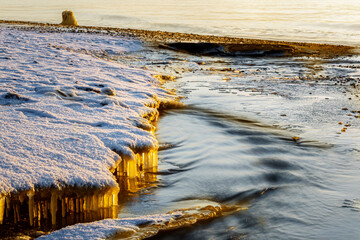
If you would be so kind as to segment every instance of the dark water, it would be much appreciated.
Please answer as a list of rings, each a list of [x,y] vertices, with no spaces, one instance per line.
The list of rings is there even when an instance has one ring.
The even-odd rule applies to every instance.
[[[241,206],[247,209],[193,226],[159,234],[152,239],[360,239],[360,180],[359,141],[360,137],[358,112],[360,108],[358,90],[360,61],[357,57],[334,59],[263,57],[259,58],[239,57],[229,58],[182,55],[167,53],[160,56],[161,61],[156,61],[156,54],[152,56],[150,68],[179,74],[176,82],[168,83],[167,87],[177,89],[177,93],[184,96],[185,109],[167,111],[163,114],[158,125],[157,137],[162,145],[171,146],[159,152],[159,162],[158,185],[149,192],[140,195],[123,209],[138,214],[145,214],[168,211],[178,208],[215,202],[231,206]]]

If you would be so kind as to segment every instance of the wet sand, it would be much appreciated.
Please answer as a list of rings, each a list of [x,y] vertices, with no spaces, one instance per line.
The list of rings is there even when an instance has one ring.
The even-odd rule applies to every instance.
[[[123,36],[139,38],[141,40],[158,44],[158,46],[198,55],[214,55],[231,56],[235,55],[274,56],[303,56],[329,58],[359,54],[359,49],[351,46],[310,43],[298,42],[292,42],[265,40],[256,39],[240,38],[205,35],[172,32],[128,29],[105,27],[84,26],[74,27],[69,27],[58,24],[49,24],[32,22],[18,21],[10,21],[0,20],[0,24],[5,24],[20,27],[25,25],[32,28],[40,28],[45,31],[59,31],[82,32],[89,32],[107,34],[114,36]]]

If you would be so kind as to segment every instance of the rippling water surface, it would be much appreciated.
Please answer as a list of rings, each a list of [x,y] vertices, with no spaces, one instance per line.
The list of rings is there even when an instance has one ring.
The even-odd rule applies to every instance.
[[[358,239],[360,235],[360,192],[358,186],[360,182],[359,139],[360,110],[358,85],[360,62],[358,56],[333,59],[290,57],[245,57],[216,57],[194,56],[162,50],[146,50],[139,55],[151,56],[148,60],[135,62],[148,68],[178,76],[177,81],[167,83],[167,88],[176,88],[179,95],[184,96],[185,108],[165,111],[158,124],[157,137],[164,148],[159,153],[159,170],[157,174],[157,185],[124,204],[120,215],[157,213],[190,206],[205,205],[210,201],[230,206],[239,206],[242,210],[225,215],[212,221],[155,236],[154,239]]]
[[[354,0],[320,0],[316,1],[308,0],[256,0],[252,1],[244,0],[184,0],[180,1],[170,0],[165,1],[155,0],[139,0],[135,1],[115,0],[102,1],[98,0],[84,0],[72,1],[68,0],[58,1],[36,0],[14,0],[10,1],[0,0],[0,13],[1,19],[12,20],[22,20],[57,23],[61,22],[61,12],[66,9],[74,10],[80,25],[90,25],[171,31],[254,38],[299,41],[324,42],[360,45],[360,17],[358,13],[360,9],[360,1]]]
[[[345,201],[359,196],[355,186],[347,183],[347,177],[353,181],[359,180],[357,172],[348,169],[352,164],[348,158],[332,149],[313,146],[302,146],[281,135],[274,135],[265,128],[251,126],[198,111],[176,111],[163,118],[159,135],[176,146],[161,153],[163,172],[169,174],[163,177],[165,185],[154,193],[159,202],[165,204],[186,200],[205,199],[228,205],[247,205],[248,209],[237,213],[191,229],[183,229],[174,233],[163,234],[163,239],[235,239],[243,237],[250,239],[353,239],[359,238],[359,213],[342,207]]]

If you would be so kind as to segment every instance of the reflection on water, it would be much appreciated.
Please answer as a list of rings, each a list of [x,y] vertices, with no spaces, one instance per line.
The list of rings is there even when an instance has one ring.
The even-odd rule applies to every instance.
[[[212,0],[184,0],[180,1],[170,0],[165,1],[155,0],[139,0],[131,2],[123,0],[112,0],[106,1],[94,0],[90,1],[86,0],[72,1],[68,0],[58,1],[34,0],[25,1],[19,0],[6,1],[0,0],[1,7],[0,11],[1,19],[12,20],[23,20],[56,23],[61,23],[61,11],[69,9],[74,11],[80,25],[89,25],[158,30],[230,36],[293,41],[328,42],[359,45],[360,29],[360,17],[358,13],[360,2],[356,0],[320,0],[316,1],[308,0],[299,1],[295,0],[257,0],[253,1],[243,0],[226,0],[222,1]]]

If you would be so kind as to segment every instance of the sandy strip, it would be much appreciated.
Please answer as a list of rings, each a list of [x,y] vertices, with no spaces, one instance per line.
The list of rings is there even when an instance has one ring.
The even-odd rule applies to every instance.
[[[109,27],[82,26],[76,27],[68,27],[57,24],[53,24],[19,21],[10,21],[0,20],[0,24],[5,24],[17,26],[21,25],[25,25],[33,27],[40,27],[47,31],[93,32],[114,35],[126,36],[139,38],[143,40],[160,44],[162,46],[172,43],[200,43],[215,44],[214,47],[223,47],[227,53],[242,52],[267,51],[270,52],[281,52],[283,56],[308,56],[329,58],[359,54],[359,49],[351,46],[323,44],[311,43],[278,41],[254,39],[217,36],[182,33],[159,31],[115,28]],[[191,50],[180,48],[175,49],[193,53]],[[192,48],[197,46],[191,45]]]

